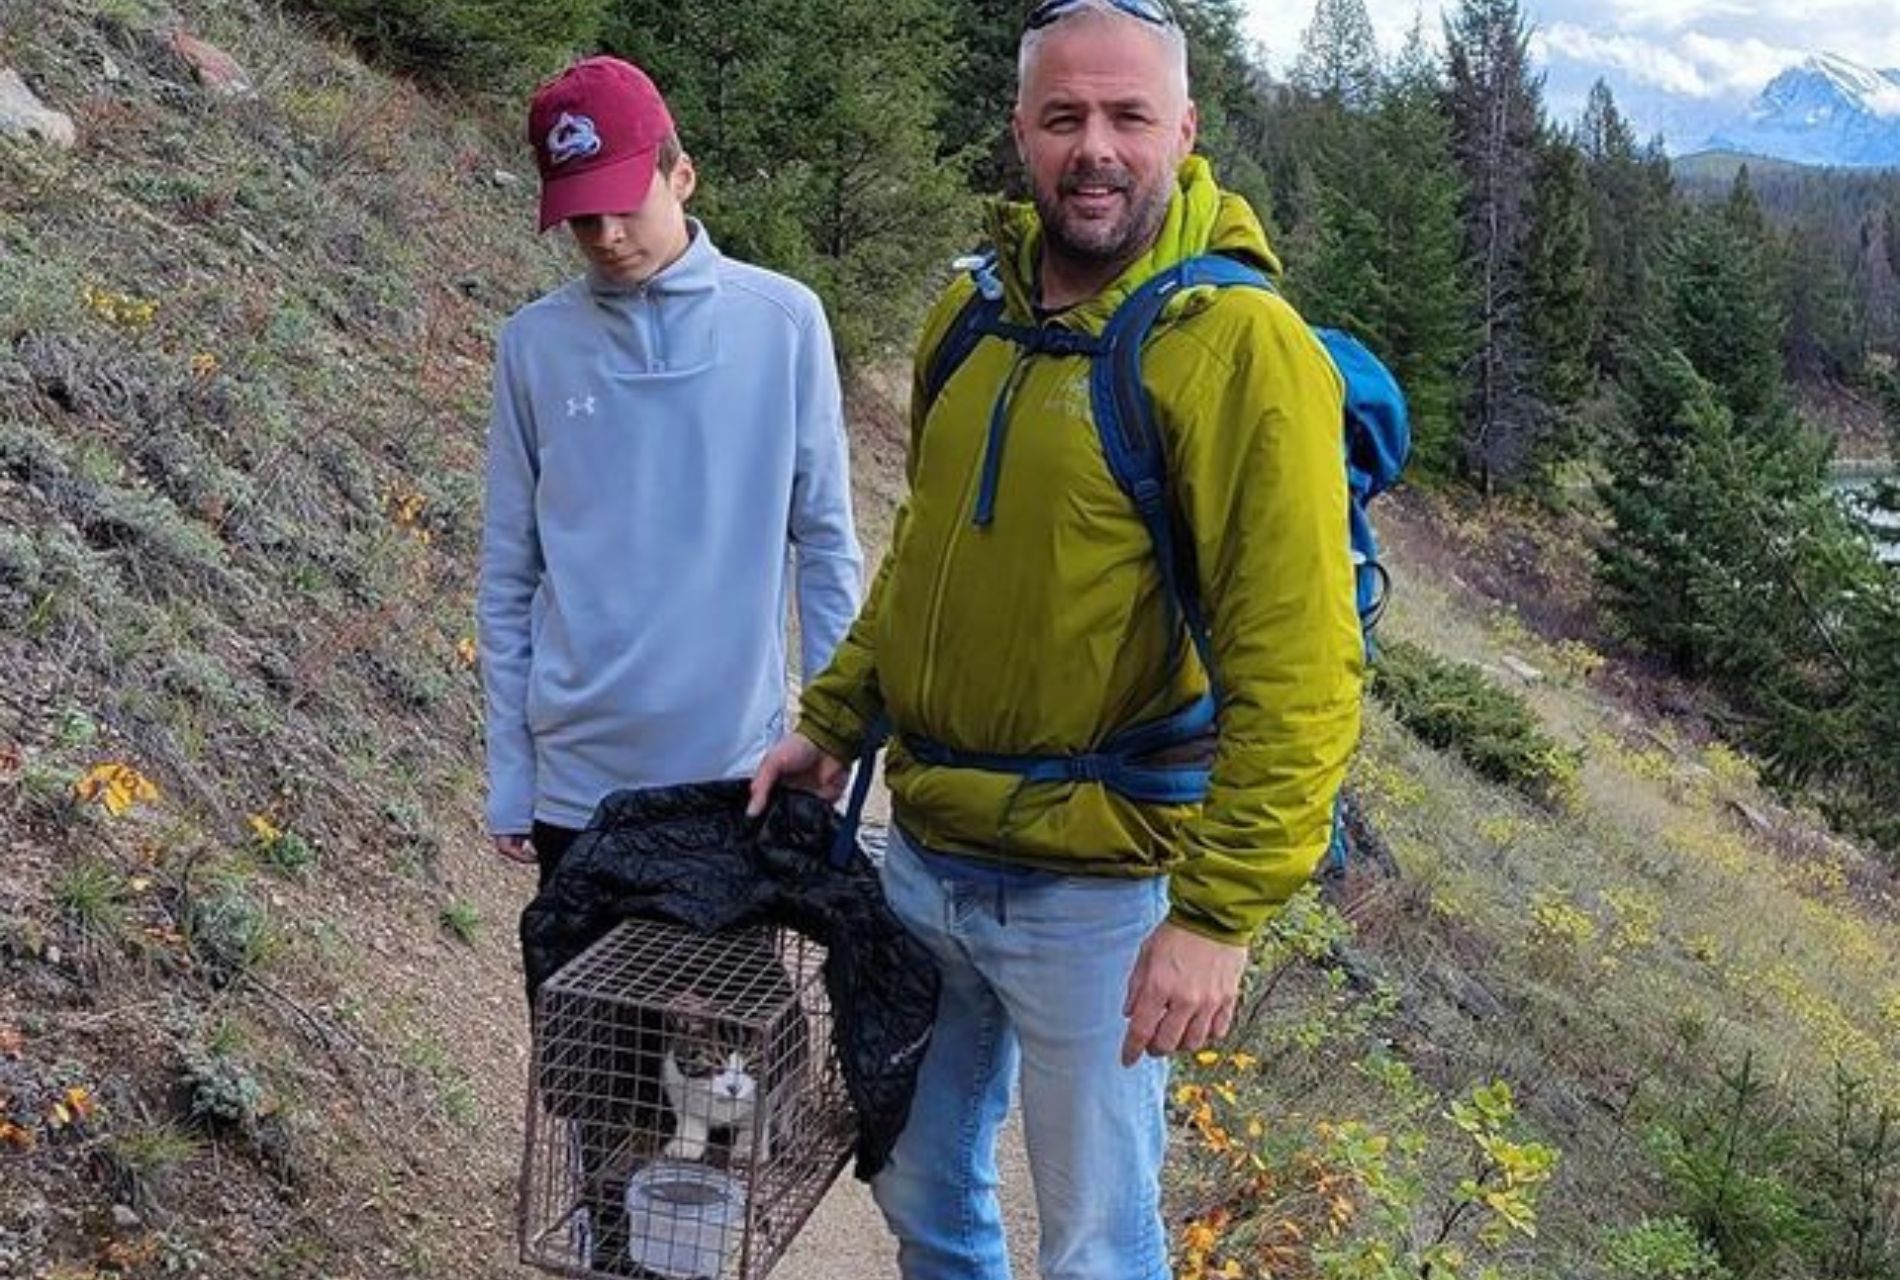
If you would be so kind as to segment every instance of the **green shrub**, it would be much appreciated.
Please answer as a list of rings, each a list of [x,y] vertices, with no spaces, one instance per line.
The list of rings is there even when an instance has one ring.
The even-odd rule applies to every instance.
[[[390,69],[439,85],[467,88],[517,87],[552,73],[577,49],[592,47],[600,32],[606,0],[542,0],[530,5],[513,0],[298,0],[299,6],[335,24],[368,59]]]
[[[112,1136],[107,1147],[106,1158],[126,1202],[137,1207],[148,1207],[161,1197],[174,1173],[191,1162],[198,1154],[199,1144],[191,1134],[170,1121],[162,1121],[154,1124],[143,1124]]]
[[[1616,1280],[1728,1280],[1731,1275],[1710,1247],[1688,1222],[1676,1216],[1658,1220],[1646,1219],[1635,1226],[1609,1232],[1605,1259],[1607,1272]]]
[[[462,899],[457,899],[442,907],[439,916],[439,921],[443,929],[458,941],[466,945],[472,945],[478,932],[481,920],[478,910],[470,903]]]
[[[286,939],[272,919],[267,905],[252,893],[240,875],[225,872],[217,877],[206,895],[191,900],[186,932],[193,953],[203,965],[213,985],[221,986],[267,965],[281,953]]]
[[[264,1102],[264,1089],[250,1068],[232,1054],[213,1046],[194,1046],[185,1053],[184,1082],[190,1097],[190,1106],[193,1117],[214,1126],[222,1125],[247,1131],[256,1123]]]
[[[1371,690],[1409,730],[1437,749],[1453,751],[1482,776],[1547,803],[1565,802],[1574,790],[1579,764],[1578,753],[1560,746],[1542,731],[1535,715],[1521,697],[1493,683],[1474,664],[1447,661],[1412,643],[1393,641],[1381,645]]]
[[[1764,1080],[1750,1055],[1735,1070],[1718,1070],[1715,1089],[1692,1099],[1679,1118],[1652,1131],[1648,1144],[1673,1194],[1680,1216],[1714,1249],[1723,1264],[1742,1280],[1755,1276],[1785,1274],[1780,1268],[1818,1245],[1819,1224],[1804,1208],[1791,1176],[1799,1144],[1784,1112],[1784,1102]]]
[[[57,877],[52,886],[54,900],[63,917],[86,943],[113,950],[124,942],[129,926],[126,879],[115,868],[99,859],[80,862],[68,868]]]
[[[260,831],[255,834],[253,846],[266,867],[285,878],[300,880],[306,878],[319,862],[319,852],[312,843],[294,831]]]

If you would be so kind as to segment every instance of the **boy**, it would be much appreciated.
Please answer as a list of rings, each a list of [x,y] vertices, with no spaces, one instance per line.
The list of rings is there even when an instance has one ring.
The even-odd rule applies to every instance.
[[[658,89],[637,67],[599,56],[581,61],[535,91],[528,124],[541,178],[540,229],[566,224],[586,264],[585,274],[514,314],[498,339],[478,617],[487,704],[488,826],[502,856],[540,865],[543,882],[603,796],[616,789],[746,777],[785,730],[787,598],[795,579],[805,677],[821,669],[858,610],[862,559],[853,526],[840,393],[828,325],[817,297],[800,283],[723,257],[684,207],[697,181]]]

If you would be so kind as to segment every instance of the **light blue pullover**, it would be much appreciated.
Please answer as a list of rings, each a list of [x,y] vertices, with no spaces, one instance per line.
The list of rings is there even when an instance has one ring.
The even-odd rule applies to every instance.
[[[613,286],[590,273],[518,311],[501,330],[497,351],[477,629],[487,702],[488,824],[494,834],[526,834],[533,820],[582,828],[602,797],[615,789],[745,777],[786,728],[788,597],[794,567],[804,678],[820,671],[857,612],[863,561],[854,530],[840,392],[829,330],[818,298],[800,283],[722,257],[697,222],[686,254],[640,287]]]

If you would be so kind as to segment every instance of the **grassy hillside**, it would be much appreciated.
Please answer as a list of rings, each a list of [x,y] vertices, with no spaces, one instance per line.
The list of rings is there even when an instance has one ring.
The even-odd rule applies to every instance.
[[[1239,1055],[1207,1055],[1180,1096],[1190,1127],[1180,1185],[1181,1213],[1202,1224],[1199,1275],[1371,1277],[1480,1275],[1480,1261],[1519,1277],[1892,1276],[1895,1158],[1885,1120],[1900,1103],[1900,962],[1890,870],[1762,791],[1748,762],[1709,735],[1699,695],[1607,658],[1579,635],[1592,617],[1578,528],[1541,518],[1404,500],[1386,512],[1400,587],[1385,637],[1471,662],[1491,696],[1520,702],[1573,762],[1550,789],[1487,782],[1454,753],[1428,749],[1375,700],[1354,783],[1403,874],[1392,880],[1361,864],[1333,900],[1295,914],[1262,949],[1263,1000]],[[1479,723],[1463,690],[1443,714]],[[1512,1101],[1478,1093],[1504,1081]]]
[[[1682,182],[1697,186],[1727,186],[1741,168],[1747,167],[1753,176],[1798,174],[1813,167],[1775,158],[1731,151],[1707,150],[1673,158],[1670,165],[1674,174]]]
[[[0,1223],[0,1274],[66,1273],[355,1276],[504,1274],[524,1049],[512,916],[529,883],[492,862],[478,838],[479,736],[469,620],[490,333],[502,316],[564,272],[559,245],[535,240],[512,132],[384,78],[256,5],[184,5],[184,28],[235,56],[258,92],[227,98],[200,86],[143,5],[121,1],[5,6],[0,58],[79,125],[74,151],[0,142]],[[75,791],[123,766],[125,812]]]
[[[526,1051],[512,924],[529,879],[494,862],[480,833],[479,708],[469,629],[489,337],[503,315],[565,274],[564,250],[530,234],[531,173],[508,120],[417,94],[247,0],[184,4],[184,26],[242,62],[257,93],[225,98],[199,84],[140,0],[0,1],[0,59],[79,125],[73,152],[0,141],[0,1276],[513,1277],[511,1220]],[[1865,1083],[1841,1133],[1863,1134],[1864,1108],[1900,1102],[1900,978],[1887,873],[1760,790],[1747,763],[1708,737],[1695,696],[1600,654],[1579,547],[1587,530],[1415,499],[1388,513],[1402,589],[1388,633],[1438,655],[1482,663],[1478,687],[1509,690],[1575,764],[1548,790],[1489,781],[1376,706],[1355,785],[1401,871],[1391,879],[1363,858],[1339,893],[1292,913],[1263,947],[1252,1020],[1231,1052],[1182,1067],[1173,1194],[1184,1275],[1381,1277],[1478,1274],[1445,1251],[1495,1257],[1513,1276],[1714,1276],[1698,1238],[1763,1260],[1752,1275],[1889,1275],[1825,1261],[1841,1229],[1814,1197],[1889,1155],[1826,1158],[1836,1063]],[[851,410],[861,521],[879,544],[901,479],[900,376],[861,378]],[[1879,1165],[1865,1193],[1892,1215],[1892,1167]],[[1776,1216],[1783,1184],[1808,1237]],[[1729,1089],[1745,1061],[1757,1092]]]

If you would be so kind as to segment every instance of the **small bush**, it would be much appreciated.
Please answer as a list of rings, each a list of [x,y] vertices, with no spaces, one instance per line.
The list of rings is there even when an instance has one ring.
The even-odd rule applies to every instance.
[[[458,898],[442,908],[439,918],[442,928],[458,941],[466,945],[473,945],[480,923],[480,916],[473,904]]]
[[[123,940],[128,927],[127,886],[125,879],[117,870],[101,861],[91,860],[79,863],[62,873],[53,884],[53,897],[63,917],[87,943],[106,949],[116,948]]]
[[[1648,1142],[1684,1220],[1711,1245],[1723,1264],[1741,1278],[1782,1273],[1776,1269],[1815,1246],[1818,1224],[1805,1210],[1790,1176],[1798,1144],[1772,1088],[1763,1081],[1751,1055],[1735,1071],[1719,1071],[1717,1089],[1694,1100],[1676,1122],[1656,1128]]]
[[[300,7],[334,24],[371,61],[426,82],[460,88],[512,87],[552,73],[575,50],[593,45],[601,29],[606,0],[546,0],[526,5],[509,0],[299,0]]]
[[[160,1198],[172,1173],[192,1160],[199,1151],[198,1141],[176,1124],[162,1122],[114,1135],[108,1147],[109,1162],[119,1181],[118,1193],[135,1208],[148,1206]]]
[[[288,878],[302,879],[314,868],[318,860],[316,851],[311,843],[295,832],[286,831],[269,840],[259,840],[259,851],[266,865],[275,872]]]
[[[1729,1280],[1731,1274],[1691,1225],[1679,1217],[1656,1220],[1646,1219],[1636,1226],[1613,1231],[1608,1235],[1605,1261],[1609,1275],[1616,1280]]]
[[[205,966],[209,977],[217,985],[223,985],[244,974],[265,966],[281,952],[284,941],[265,904],[252,895],[238,875],[221,876],[206,896],[191,901],[186,933],[193,953]]]
[[[1543,732],[1534,713],[1519,696],[1494,684],[1473,664],[1444,660],[1416,645],[1395,640],[1381,645],[1371,689],[1406,727],[1433,747],[1454,752],[1483,777],[1514,788],[1544,803],[1565,803],[1574,792],[1579,766],[1578,754],[1559,745]]]
[[[184,1082],[189,1092],[191,1112],[194,1118],[214,1125],[225,1125],[246,1132],[256,1124],[264,1102],[264,1089],[249,1068],[232,1054],[207,1046],[193,1046],[185,1055]]]

